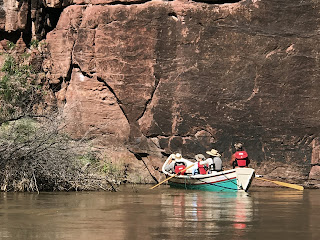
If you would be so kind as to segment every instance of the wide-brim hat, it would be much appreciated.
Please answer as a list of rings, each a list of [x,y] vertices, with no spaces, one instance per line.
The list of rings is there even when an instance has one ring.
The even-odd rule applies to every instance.
[[[205,156],[202,154],[197,154],[196,156],[195,154],[195,159],[198,161],[205,160]]]
[[[176,161],[177,159],[181,159],[182,157],[180,153],[176,153],[175,156]]]
[[[218,153],[220,152],[216,151],[218,150],[212,149],[211,150],[206,152],[207,154],[212,156],[216,156],[220,157],[222,155]]]

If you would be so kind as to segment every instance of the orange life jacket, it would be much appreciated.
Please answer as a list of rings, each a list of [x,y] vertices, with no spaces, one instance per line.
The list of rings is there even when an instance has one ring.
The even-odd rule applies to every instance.
[[[174,170],[175,170],[176,175],[178,173],[182,175],[186,174],[185,173],[185,171],[179,172],[182,170],[186,168],[186,166],[184,165],[176,165]]]
[[[236,166],[242,167],[246,167],[248,164],[247,165],[248,155],[246,151],[237,151],[235,154],[235,158]]]
[[[208,169],[207,165],[200,165],[200,162],[198,162],[198,166],[199,174],[206,174],[207,172],[207,167]]]

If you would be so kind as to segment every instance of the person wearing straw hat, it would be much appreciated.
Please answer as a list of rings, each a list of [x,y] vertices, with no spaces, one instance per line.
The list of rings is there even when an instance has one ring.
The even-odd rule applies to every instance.
[[[210,149],[212,150],[205,152],[209,155],[213,157],[214,158],[209,158],[204,161],[205,162],[209,165],[209,168],[210,172],[215,171],[222,171],[222,165],[221,154],[215,149]]]

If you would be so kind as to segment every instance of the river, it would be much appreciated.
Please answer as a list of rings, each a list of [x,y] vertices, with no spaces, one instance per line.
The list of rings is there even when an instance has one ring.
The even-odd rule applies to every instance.
[[[129,185],[116,192],[76,192],[30,193],[0,193],[0,239],[21,240],[70,240],[106,240],[183,239],[226,239],[234,240],[247,239],[272,240],[276,239],[287,240],[309,239],[316,240],[320,239],[320,190],[310,190],[298,191],[280,188],[252,188],[249,193],[223,193],[177,190],[162,186],[150,191],[147,185],[137,186]]]

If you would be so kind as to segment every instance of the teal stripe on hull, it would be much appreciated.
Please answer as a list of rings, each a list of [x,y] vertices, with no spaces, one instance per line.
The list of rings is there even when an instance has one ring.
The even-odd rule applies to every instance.
[[[233,192],[238,191],[237,186],[237,180],[235,179],[231,179],[233,180],[208,184],[204,184],[194,185],[186,183],[180,183],[182,184],[171,182],[169,182],[170,187],[177,188],[192,190],[201,190],[206,191],[221,192]]]

